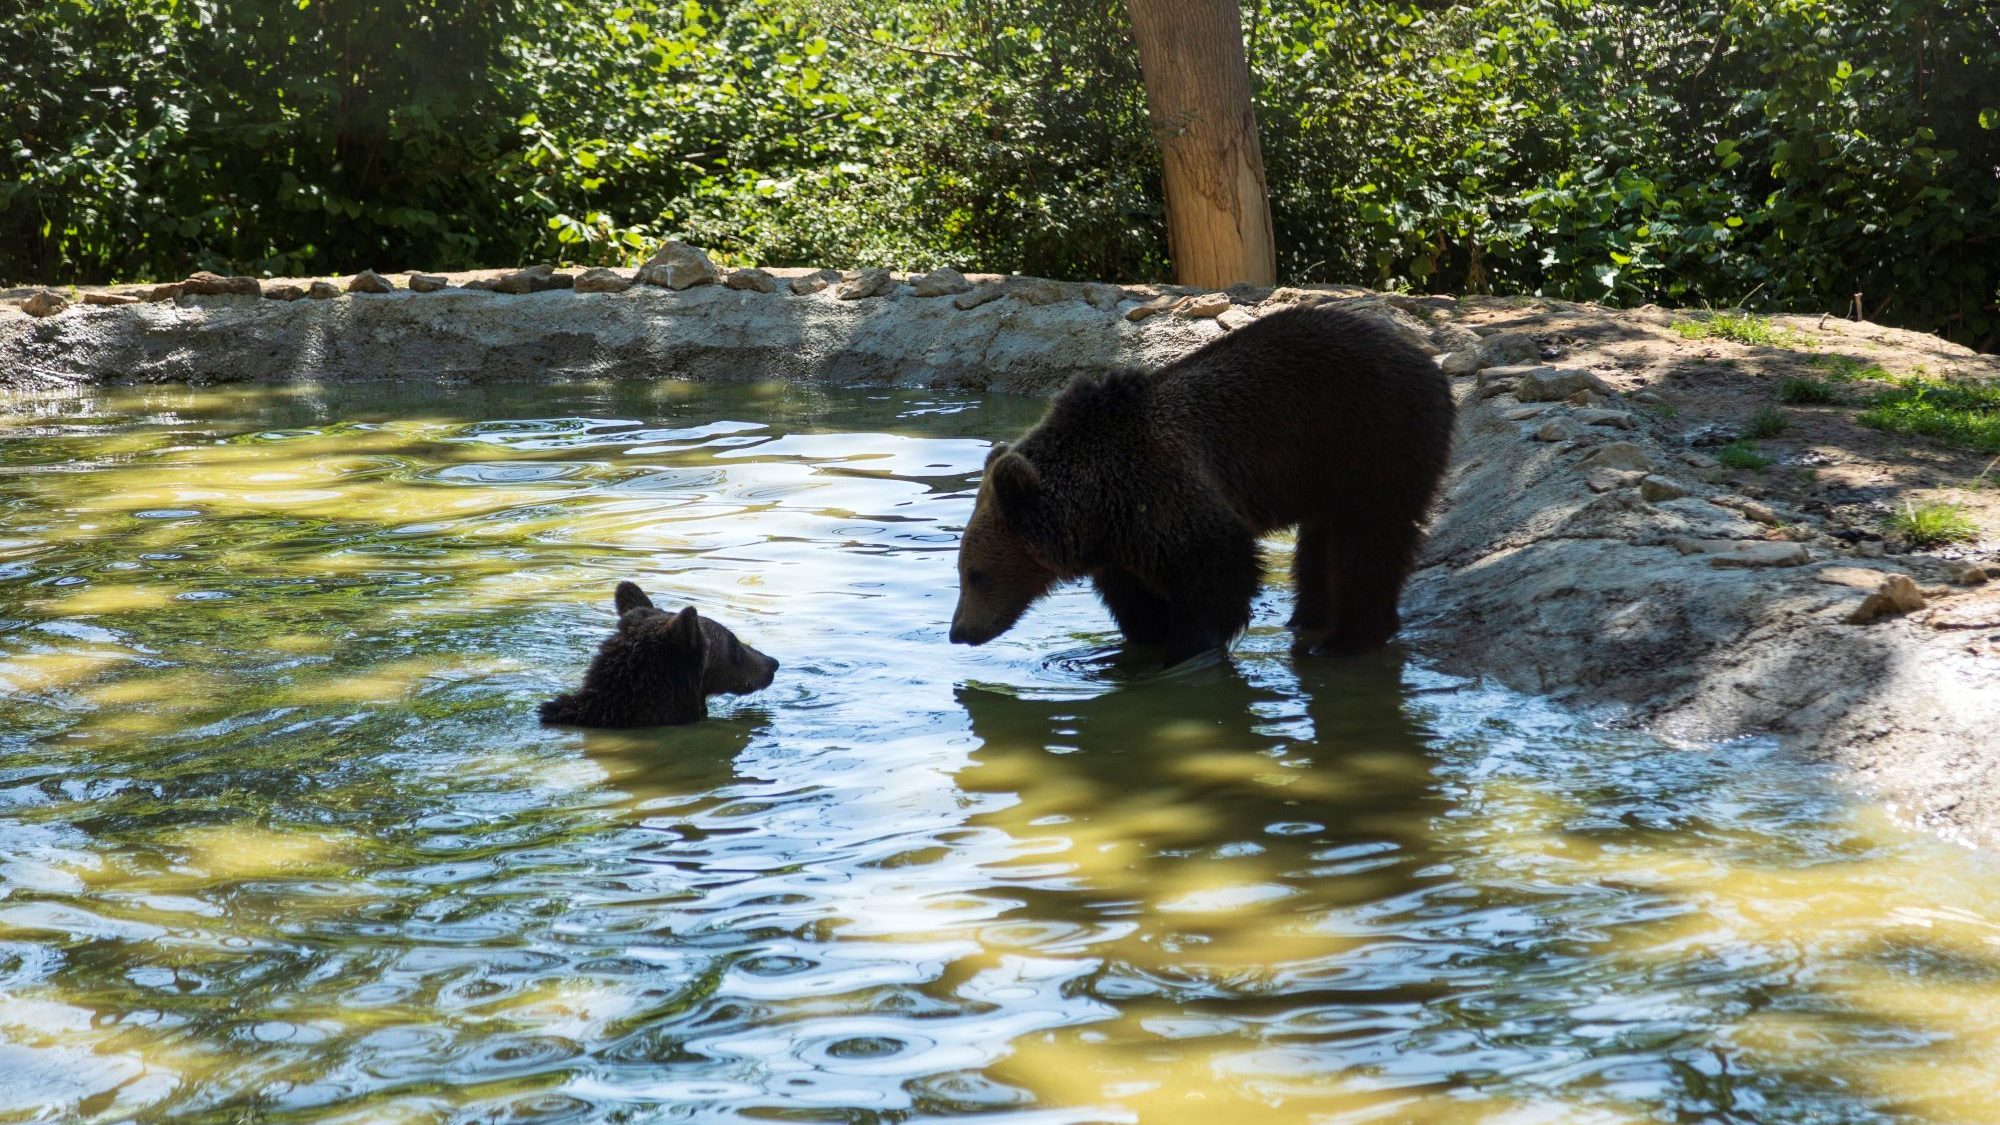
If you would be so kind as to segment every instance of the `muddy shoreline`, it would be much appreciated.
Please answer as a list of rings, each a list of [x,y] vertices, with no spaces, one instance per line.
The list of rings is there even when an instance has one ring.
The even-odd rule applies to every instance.
[[[1776,383],[1830,357],[1949,379],[2000,380],[2000,361],[1918,334],[1827,318],[1779,317],[1780,346],[1689,339],[1673,329],[1687,314],[1522,299],[1397,298],[1346,286],[1202,294],[1168,287],[1091,286],[975,275],[932,295],[907,274],[857,287],[791,291],[811,270],[769,270],[773,291],[722,283],[509,293],[461,287],[507,271],[452,275],[438,292],[353,293],[326,300],[194,295],[27,315],[23,289],[0,294],[0,388],[52,391],[102,384],[306,383],[388,378],[472,382],[675,376],[711,380],[788,380],[1046,393],[1076,374],[1115,364],[1158,365],[1278,307],[1327,301],[1392,322],[1459,376],[1459,449],[1428,548],[1406,599],[1407,645],[1445,670],[1544,695],[1612,722],[1702,744],[1766,735],[1794,754],[1840,763],[1863,790],[1924,826],[1969,843],[2000,843],[2000,585],[1975,573],[1989,560],[2000,579],[2000,502],[1984,494],[1984,459],[1864,429],[1838,406],[1791,409],[1788,434],[1768,442],[1774,466],[1750,473],[1719,464],[1701,428],[1732,425]],[[1978,541],[1935,552],[1907,552],[1878,532],[1881,515],[1913,496],[1961,502],[1981,526]]]

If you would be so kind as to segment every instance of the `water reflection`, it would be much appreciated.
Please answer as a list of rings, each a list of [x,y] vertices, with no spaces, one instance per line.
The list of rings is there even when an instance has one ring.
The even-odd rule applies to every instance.
[[[657,383],[563,388],[317,388],[107,392],[0,407],[0,1121],[922,1120],[955,1117],[1031,1122],[1977,1121],[2000,1089],[2000,904],[1989,860],[1900,832],[1808,768],[1747,745],[1689,751],[1587,726],[1386,654],[1359,661],[1292,660],[1276,584],[1233,661],[1162,675],[1127,653],[1086,590],[1065,590],[993,646],[946,647],[954,544],[987,443],[1032,421],[1039,402]],[[632,732],[548,731],[534,724],[533,703],[573,681],[611,623],[607,592],[626,577],[714,613],[785,664],[779,683],[694,727]]]

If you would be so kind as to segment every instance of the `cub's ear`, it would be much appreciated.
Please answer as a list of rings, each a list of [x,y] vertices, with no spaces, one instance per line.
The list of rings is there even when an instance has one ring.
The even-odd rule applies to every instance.
[[[1010,448],[1009,443],[1000,442],[993,445],[986,456],[984,464],[990,467],[995,460],[1009,452]]]
[[[695,607],[690,605],[678,612],[669,624],[667,634],[669,641],[678,647],[683,646],[699,651],[704,646],[704,639]]]
[[[989,463],[988,472],[1002,516],[1019,532],[1032,525],[1042,499],[1042,484],[1038,471],[1020,454],[1009,452]]]
[[[630,581],[623,581],[616,587],[614,603],[617,612],[620,616],[634,609],[645,608],[654,608],[654,604],[638,585]]]

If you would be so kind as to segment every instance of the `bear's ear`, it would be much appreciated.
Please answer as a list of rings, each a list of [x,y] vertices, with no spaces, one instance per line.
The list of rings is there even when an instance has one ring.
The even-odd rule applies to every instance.
[[[677,648],[685,648],[699,652],[705,643],[695,607],[690,605],[678,612],[669,624],[667,634],[669,641]]]
[[[1144,371],[1129,367],[1115,367],[1099,375],[1077,375],[1057,396],[1051,408],[1052,413],[1059,409],[1065,414],[1080,419],[1090,419],[1093,425],[1108,425],[1116,421],[1134,419],[1144,410],[1151,388],[1151,377]]]
[[[995,460],[1009,452],[1010,447],[1008,443],[1000,442],[993,445],[986,456],[984,463],[989,468]]]
[[[1023,456],[1009,451],[988,465],[988,472],[1001,513],[1006,522],[1018,532],[1024,532],[1035,523],[1042,500],[1042,483],[1038,471]]]
[[[645,608],[654,608],[654,604],[639,586],[630,581],[623,581],[616,587],[614,601],[617,613],[621,616],[634,609]]]

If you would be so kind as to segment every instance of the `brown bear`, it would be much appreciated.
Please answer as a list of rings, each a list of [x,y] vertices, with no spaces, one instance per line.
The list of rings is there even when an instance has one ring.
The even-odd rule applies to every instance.
[[[1294,575],[1298,600],[1289,626],[1315,640],[1313,652],[1351,655],[1380,647],[1399,629],[1398,599],[1449,456],[1455,417],[1448,380],[1431,359],[1382,322],[1324,307],[1280,311],[1228,334],[1153,373],[1123,371],[1072,380],[1037,425],[1012,446],[992,449],[959,553],[960,592],[949,635],[953,643],[982,644],[1009,630],[1029,606],[1066,578],[1089,577],[1128,641],[1163,646],[1169,666],[1227,644],[1245,628],[1262,573],[1257,536],[1297,524]]]
[[[706,697],[711,694],[747,694],[770,686],[779,662],[740,641],[728,628],[699,615],[692,605],[672,615],[657,608],[639,586],[627,580],[616,587],[614,604],[620,615],[616,632],[603,643],[588,667],[581,688],[541,703],[538,715],[543,724],[619,728],[688,724],[706,718]]]

